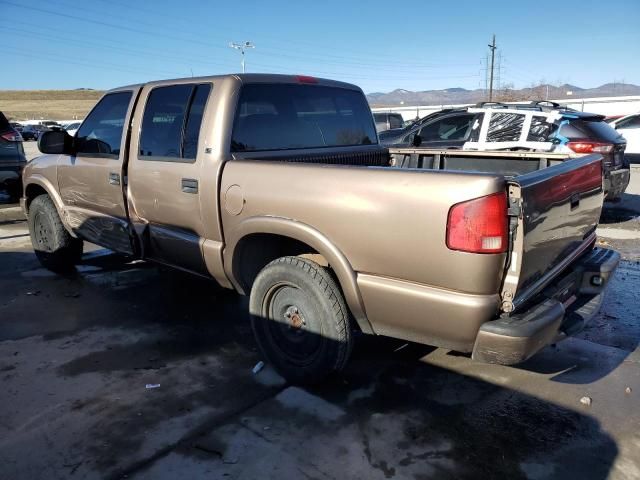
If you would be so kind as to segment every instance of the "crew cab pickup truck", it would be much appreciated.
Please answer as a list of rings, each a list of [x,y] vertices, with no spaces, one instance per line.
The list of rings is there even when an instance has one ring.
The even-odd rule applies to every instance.
[[[361,89],[350,84],[304,76],[243,74],[153,82],[113,89],[101,99],[72,138],[64,131],[46,132],[38,142],[43,154],[25,167],[23,207],[27,215],[33,246],[43,265],[57,272],[72,269],[87,241],[127,255],[158,262],[210,278],[222,286],[250,295],[249,307],[257,343],[265,358],[292,382],[311,382],[342,368],[348,360],[355,332],[384,335],[471,353],[476,360],[509,364],[522,362],[546,345],[579,331],[598,310],[607,282],[618,264],[618,253],[595,247],[595,231],[603,203],[602,157],[598,154],[557,162],[551,153],[530,154],[478,152],[440,153],[404,148],[389,150],[379,146],[373,118]]]

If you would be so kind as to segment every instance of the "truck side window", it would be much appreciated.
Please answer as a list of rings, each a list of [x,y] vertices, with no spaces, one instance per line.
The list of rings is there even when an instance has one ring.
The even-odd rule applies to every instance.
[[[131,91],[108,94],[104,97],[100,101],[87,117],[76,134],[76,154],[80,156],[89,156],[119,159],[121,142],[126,115],[131,98]]]
[[[185,84],[154,88],[149,95],[145,109],[142,124],[139,151],[139,159],[144,160],[188,162],[195,162],[200,129],[205,105],[211,88],[210,84]]]
[[[211,84],[202,84],[196,86],[193,95],[191,104],[187,118],[184,130],[183,149],[183,153],[182,157],[186,159],[196,159],[200,129],[203,117],[204,110],[211,88]]]

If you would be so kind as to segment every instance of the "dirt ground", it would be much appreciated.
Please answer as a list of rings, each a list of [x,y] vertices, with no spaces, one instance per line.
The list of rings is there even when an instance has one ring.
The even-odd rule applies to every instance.
[[[32,119],[65,120],[77,118],[84,118],[89,111],[97,102],[104,92],[92,90],[0,90],[0,108],[9,119],[18,121]]]
[[[479,364],[464,355],[383,338],[359,338],[353,359],[345,373],[311,389],[289,386],[267,366],[256,374],[251,370],[261,360],[251,335],[245,299],[205,281],[140,262],[129,262],[101,249],[89,249],[75,275],[61,278],[39,267],[32,250],[24,217],[15,205],[0,207],[0,479],[112,478],[361,479],[531,478],[640,479],[640,262],[640,168],[632,173],[633,183],[622,203],[607,206],[600,231],[600,243],[621,249],[624,258],[614,278],[599,316],[577,337],[547,348],[523,365],[513,367]]]

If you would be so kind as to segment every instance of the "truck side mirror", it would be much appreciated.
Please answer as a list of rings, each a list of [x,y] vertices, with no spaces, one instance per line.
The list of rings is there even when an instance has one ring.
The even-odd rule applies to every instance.
[[[50,131],[46,131],[41,134],[38,140],[38,149],[45,154],[71,154],[73,139],[65,130],[52,130]]]
[[[422,138],[419,134],[415,134],[412,140],[412,146],[416,147],[420,147],[420,146],[422,143]]]

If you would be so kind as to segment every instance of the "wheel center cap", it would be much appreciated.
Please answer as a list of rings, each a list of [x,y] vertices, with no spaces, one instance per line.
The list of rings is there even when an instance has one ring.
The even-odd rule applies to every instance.
[[[290,306],[285,313],[284,316],[286,320],[290,327],[297,329],[301,329],[306,323],[300,312],[298,308],[294,306]]]

